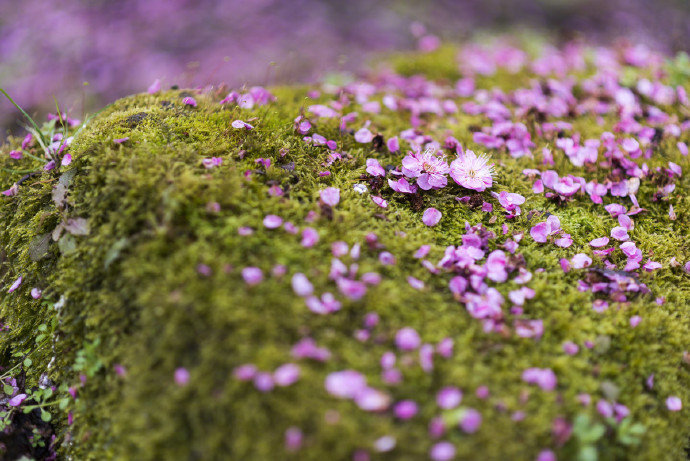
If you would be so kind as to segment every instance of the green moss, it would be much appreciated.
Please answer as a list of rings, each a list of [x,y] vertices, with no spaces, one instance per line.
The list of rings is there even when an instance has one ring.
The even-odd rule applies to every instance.
[[[430,259],[439,259],[445,245],[458,244],[466,223],[483,224],[499,234],[503,221],[454,201],[459,187],[424,194],[424,206],[435,206],[445,215],[439,227],[427,228],[408,202],[393,198],[384,212],[352,189],[370,156],[395,165],[400,158],[357,143],[333,121],[321,121],[317,130],[351,154],[330,168],[331,176],[317,175],[328,156],[322,148],[306,146],[293,130],[292,120],[309,101],[306,88],[275,88],[278,102],[251,110],[219,105],[222,94],[198,95],[196,109],[182,104],[183,91],[127,97],[106,108],[77,137],[72,148],[74,178],[69,186],[67,212],[56,209],[50,194],[61,172],[27,180],[14,198],[2,198],[0,209],[3,283],[8,286],[20,273],[26,278],[18,292],[2,295],[1,315],[8,329],[0,338],[4,366],[15,366],[11,353],[34,348],[39,325],[57,321],[52,339],[32,352],[33,365],[25,371],[32,384],[45,372],[55,383],[79,384],[79,374],[87,377],[76,401],[55,415],[62,433],[60,452],[75,459],[242,459],[348,459],[357,447],[369,448],[380,435],[394,434],[399,446],[390,459],[424,459],[431,444],[426,423],[438,413],[432,397],[443,385],[459,385],[465,392],[463,406],[482,409],[484,427],[471,437],[451,428],[446,438],[456,445],[460,459],[532,459],[539,450],[552,446],[551,425],[557,415],[572,420],[583,412],[602,423],[596,412],[577,403],[576,394],[586,392],[599,399],[604,381],[620,390],[617,398],[646,429],[640,446],[623,445],[611,430],[596,444],[601,458],[682,459],[690,430],[690,412],[668,413],[663,401],[670,394],[690,403],[690,370],[681,358],[690,338],[690,281],[682,269],[669,267],[669,259],[690,260],[688,178],[684,175],[671,199],[679,219],[668,220],[668,203],[647,200],[653,191],[644,186],[639,200],[648,213],[636,221],[635,238],[640,248],[666,267],[641,279],[667,303],[657,306],[653,296],[635,296],[599,315],[591,309],[593,294],[576,289],[581,272],[563,273],[557,260],[579,252],[591,253],[588,240],[607,234],[614,221],[584,197],[562,208],[533,193],[521,170],[536,166],[540,159],[514,159],[500,153],[495,189],[521,193],[528,198],[521,216],[507,223],[512,231],[526,232],[543,217],[527,211],[556,214],[575,242],[568,250],[523,239],[519,247],[535,277],[529,284],[538,295],[526,304],[526,316],[544,319],[545,333],[540,340],[487,335],[447,290],[448,276],[432,276],[411,256],[421,244],[434,243]],[[427,343],[453,337],[456,353],[448,360],[436,359],[434,373],[426,374],[417,367],[402,367],[404,382],[390,390],[395,399],[420,398],[421,415],[403,424],[388,414],[372,415],[326,394],[323,383],[328,372],[350,368],[366,373],[370,383],[381,387],[379,356],[392,347],[393,334],[402,326],[414,326]],[[340,312],[326,316],[313,315],[292,292],[289,281],[293,272],[305,272],[319,292],[337,290],[328,277],[332,241],[362,242],[370,231],[399,259],[397,265],[381,268],[376,251],[364,246],[359,271],[380,271],[384,282],[370,289],[362,301],[345,301]],[[333,358],[325,363],[301,362],[302,376],[296,385],[264,394],[232,378],[233,367],[250,362],[267,371],[291,360],[290,347],[307,334],[332,351]],[[63,252],[52,242],[44,258],[31,260],[36,240],[53,230],[63,217],[88,217],[90,234],[74,237],[74,250]],[[427,72],[432,78],[456,79],[455,50],[445,47],[436,54],[396,61],[402,73]],[[313,225],[322,237],[315,247],[304,249],[296,235],[264,229],[260,221],[270,212],[300,225],[311,210],[318,213]],[[536,366],[552,368],[558,377],[558,392],[546,393],[520,381],[523,369]],[[466,145],[476,148],[468,128],[479,119],[462,115],[433,127],[439,135],[449,130]],[[340,187],[343,196],[331,221],[319,213],[318,191],[327,186]],[[387,137],[407,128],[407,116],[386,111],[370,120]],[[306,447],[294,456],[283,451],[283,433],[291,425],[304,429]],[[374,341],[360,342],[353,337],[367,311],[381,315]],[[247,288],[239,274],[243,266],[259,266],[267,276],[261,285]],[[560,347],[566,341],[596,341],[599,346],[569,358]],[[585,117],[574,121],[585,138],[597,136],[603,129]],[[187,367],[192,377],[187,387],[175,386],[172,375],[177,367]],[[672,146],[663,144],[662,158],[688,166]],[[563,459],[573,458],[579,447],[575,438],[558,450]],[[501,75],[480,85],[513,87],[514,77]],[[233,130],[230,121],[254,119],[255,131]],[[206,171],[200,159],[213,156],[224,158],[222,166]],[[267,275],[275,264],[286,264],[290,274],[280,279]],[[258,170],[256,158],[270,158],[273,166],[244,178],[247,170]],[[413,290],[404,279],[410,274],[426,282],[424,291]],[[492,389],[488,401],[479,400],[473,393],[482,384]],[[269,197],[268,186],[278,184],[287,191],[283,198]],[[34,285],[45,289],[43,300],[32,300],[28,292]],[[202,262],[213,269],[211,277],[200,276],[195,268]],[[3,172],[0,178],[7,187],[21,176]],[[644,379],[655,372],[654,391],[644,388]],[[242,225],[256,228],[254,235],[238,237]],[[643,322],[632,330],[627,321],[635,313]],[[116,363],[127,368],[125,379],[113,373]],[[526,411],[525,421],[512,422],[512,412]],[[219,213],[207,211],[209,201],[221,204]],[[558,171],[571,171],[565,160],[558,158]],[[74,425],[66,426],[66,411],[74,414]],[[505,296],[516,284],[498,287]],[[15,165],[1,154],[3,168]],[[129,136],[122,146],[112,140]],[[337,423],[324,422],[336,412]],[[294,161],[294,171],[280,167]],[[65,305],[53,307],[62,296]],[[19,141],[11,140],[2,153]]]

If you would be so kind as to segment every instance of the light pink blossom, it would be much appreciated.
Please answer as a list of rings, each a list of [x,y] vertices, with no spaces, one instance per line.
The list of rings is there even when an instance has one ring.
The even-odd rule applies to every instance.
[[[481,192],[492,186],[493,164],[488,164],[489,157],[485,155],[477,156],[472,150],[467,150],[450,164],[450,176],[457,184],[465,188]]]
[[[423,214],[422,221],[425,225],[432,227],[436,225],[440,222],[442,215],[440,211],[432,207],[426,209]]]

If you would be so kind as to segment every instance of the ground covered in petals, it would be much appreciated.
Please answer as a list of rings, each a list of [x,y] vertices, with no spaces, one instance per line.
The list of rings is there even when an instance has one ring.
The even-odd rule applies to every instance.
[[[690,223],[688,66],[681,59],[669,60],[642,47],[590,48],[578,44],[524,49],[500,44],[442,47],[428,54],[393,56],[389,65],[360,80],[336,79],[315,87],[179,90],[152,85],[148,92],[119,100],[83,123],[60,114],[22,139],[12,139],[0,150],[2,275],[1,334],[4,397],[0,402],[5,452],[84,459],[379,459],[685,459],[690,430]]]

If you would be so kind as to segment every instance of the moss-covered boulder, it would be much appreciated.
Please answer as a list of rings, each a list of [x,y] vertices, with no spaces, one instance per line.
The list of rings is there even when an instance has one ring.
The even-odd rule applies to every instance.
[[[10,432],[21,411],[35,412],[51,423],[58,437],[41,441],[62,457],[74,459],[452,459],[613,459],[684,459],[690,433],[690,412],[677,407],[690,402],[690,276],[684,267],[690,258],[688,159],[682,147],[690,140],[687,99],[672,65],[665,66],[653,55],[644,60],[630,50],[548,49],[534,61],[513,48],[463,49],[446,48],[431,54],[394,59],[398,72],[346,83],[232,92],[225,90],[167,90],[120,99],[78,128],[54,121],[41,128],[43,139],[12,139],[0,150],[1,180],[8,189],[0,201],[3,294],[2,305],[3,424]],[[468,150],[490,153],[495,164],[491,188],[466,188],[451,173],[445,187],[432,187],[419,176],[434,173],[428,161],[451,162]],[[448,156],[405,160],[408,152],[427,148]],[[63,149],[58,133],[72,141]]]

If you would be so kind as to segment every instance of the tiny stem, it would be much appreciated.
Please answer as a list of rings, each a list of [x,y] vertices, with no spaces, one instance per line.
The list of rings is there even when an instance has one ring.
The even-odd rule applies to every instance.
[[[14,101],[4,89],[0,88],[0,92],[22,113],[33,126],[39,134],[42,132],[34,120]]]

